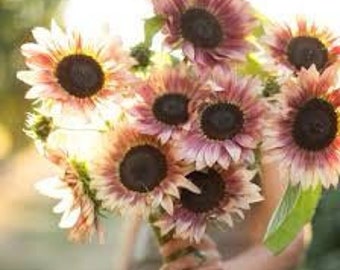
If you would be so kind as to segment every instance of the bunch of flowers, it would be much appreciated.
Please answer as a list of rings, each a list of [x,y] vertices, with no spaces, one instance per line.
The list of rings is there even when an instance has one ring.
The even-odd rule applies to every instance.
[[[331,32],[301,18],[297,19],[297,28],[288,25],[280,26],[262,22],[246,0],[153,0],[155,16],[146,22],[145,41],[130,50],[108,32],[91,38],[75,29],[62,30],[53,20],[50,30],[39,27],[32,31],[35,42],[24,44],[21,49],[29,70],[18,72],[18,78],[31,86],[25,97],[34,100],[34,112],[28,115],[26,132],[35,141],[40,153],[61,169],[60,176],[39,182],[36,186],[41,193],[61,200],[53,211],[62,214],[60,227],[69,229],[69,238],[79,241],[88,241],[97,233],[102,241],[105,232],[100,220],[108,213],[143,216],[158,231],[161,238],[181,238],[198,243],[205,233],[208,224],[215,223],[233,226],[235,220],[243,217],[251,205],[262,200],[261,189],[254,181],[256,175],[261,175],[261,162],[278,161],[281,179],[304,190],[322,185],[326,188],[337,185],[340,172],[340,144],[338,116],[340,103],[340,91],[336,88],[337,64],[340,52],[336,38]],[[164,52],[151,52],[152,38],[159,30],[164,38]],[[265,63],[261,64],[256,57],[260,46],[266,54]],[[88,131],[93,135],[85,141],[80,138]]]

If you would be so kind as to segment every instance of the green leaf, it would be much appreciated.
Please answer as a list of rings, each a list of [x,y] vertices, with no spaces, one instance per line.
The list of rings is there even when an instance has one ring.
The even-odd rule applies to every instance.
[[[253,31],[253,33],[252,33],[255,38],[260,38],[265,34],[265,30],[263,25],[261,24],[259,24]]]
[[[144,33],[145,37],[144,44],[148,47],[150,47],[152,44],[153,37],[159,32],[164,24],[165,20],[162,16],[155,16],[151,18],[145,20],[144,27]]]
[[[303,190],[300,185],[294,186],[289,185],[279,205],[275,211],[269,224],[264,239],[264,243],[274,254],[278,254],[284,250],[295,238],[302,229],[304,225],[311,221],[314,215],[316,208],[321,197],[322,189],[321,184],[314,188]]]
[[[258,76],[259,78],[264,80],[270,76],[270,74],[263,69],[263,66],[258,60],[254,54],[248,54],[246,58],[247,60],[243,65],[239,67],[239,71],[241,74],[242,75],[247,75]]]

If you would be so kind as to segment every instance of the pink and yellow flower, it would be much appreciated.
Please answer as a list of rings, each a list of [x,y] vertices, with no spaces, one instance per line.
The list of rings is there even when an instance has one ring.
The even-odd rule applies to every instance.
[[[265,162],[277,161],[282,179],[289,180],[293,185],[301,184],[303,188],[308,188],[322,183],[324,187],[329,188],[331,185],[336,186],[339,180],[340,168],[340,147],[339,124],[340,94],[340,89],[336,89],[337,73],[337,67],[332,67],[328,68],[320,75],[314,65],[307,70],[302,68],[297,78],[291,78],[282,86],[282,93],[277,96],[278,106],[274,111],[266,129],[263,147],[265,153],[264,158]]]
[[[246,38],[252,30],[255,24],[255,20],[249,2],[242,0],[165,0],[161,1],[157,0],[153,0],[153,4],[155,9],[156,14],[162,16],[166,22],[162,30],[166,36],[166,43],[174,48],[180,45],[186,57],[191,61],[195,63],[202,68],[229,65],[231,61],[243,61],[247,53],[252,47]]]
[[[142,133],[156,136],[160,139],[162,143],[166,143],[175,134],[183,130],[187,130],[198,100],[207,92],[203,83],[186,68],[183,65],[175,68],[169,68],[153,73],[148,81],[143,84],[137,92],[141,98],[132,109],[132,114],[135,118],[135,127]]]
[[[211,94],[208,99],[203,101],[198,107],[198,113],[189,131],[182,136],[178,143],[178,149],[179,155],[189,162],[194,162],[198,171],[207,166],[210,167],[217,163],[226,170],[232,162],[241,162],[245,161],[250,163],[254,162],[254,151],[261,139],[261,131],[265,107],[264,103],[256,92],[260,90],[260,84],[256,79],[250,78],[239,78],[234,73],[223,74],[215,75],[212,84],[216,89]]]
[[[100,242],[103,242],[103,230],[99,222],[100,210],[100,202],[95,199],[94,191],[90,189],[90,182],[91,180],[87,172],[85,163],[78,161],[75,159],[67,157],[65,153],[58,151],[48,151],[47,154],[49,159],[54,163],[63,168],[63,176],[51,178],[38,182],[36,185],[37,190],[44,195],[61,200],[53,209],[55,213],[62,213],[62,217],[59,226],[62,228],[69,229],[69,239],[73,241],[80,242],[90,241],[97,232]]]
[[[260,188],[255,184],[251,182],[256,175],[256,171],[250,171],[241,167],[231,167],[227,170],[222,170],[216,167],[200,171],[193,171],[187,177],[201,190],[201,194],[195,194],[183,189],[180,195],[180,200],[176,203],[173,215],[163,214],[159,220],[155,222],[155,226],[159,227],[163,236],[169,233],[173,233],[175,237],[186,239],[197,242],[202,238],[206,230],[207,224],[212,221],[224,223],[233,227],[233,216],[236,215],[244,219],[243,210],[250,210],[250,204],[261,201],[263,199],[260,193]]]
[[[179,196],[179,188],[186,188],[194,192],[200,192],[185,176],[189,169],[188,165],[176,157],[175,153],[170,144],[162,144],[153,136],[141,134],[129,127],[122,127],[113,133],[108,135],[108,139],[103,147],[104,151],[100,156],[93,169],[93,174],[96,175],[93,186],[97,191],[97,198],[103,202],[103,206],[109,210],[114,212],[123,213],[132,211],[138,214],[146,214],[153,208],[160,206],[171,214],[173,211],[173,199]]]
[[[266,50],[270,57],[268,60],[274,63],[273,69],[282,73],[283,69],[287,73],[295,73],[299,71],[303,68],[308,69],[314,64],[319,72],[321,72],[339,60],[340,50],[339,44],[337,42],[338,38],[326,27],[320,27],[313,23],[309,23],[303,18],[298,18],[296,27],[288,25],[273,25],[268,28],[267,33],[263,40]]]
[[[119,96],[120,92],[125,90],[134,80],[128,69],[135,63],[123,49],[119,41],[112,37],[105,36],[105,40],[99,37],[93,38],[89,38],[75,30],[63,32],[55,22],[52,22],[51,30],[40,27],[35,28],[32,32],[37,43],[27,43],[22,46],[21,50],[26,59],[26,63],[30,70],[22,71],[17,73],[18,78],[33,87],[26,93],[26,98],[31,99],[37,99],[45,101],[52,101],[53,106],[53,111],[59,114],[65,113],[69,116],[75,114],[88,117],[94,112],[99,112],[105,110],[105,106]]]

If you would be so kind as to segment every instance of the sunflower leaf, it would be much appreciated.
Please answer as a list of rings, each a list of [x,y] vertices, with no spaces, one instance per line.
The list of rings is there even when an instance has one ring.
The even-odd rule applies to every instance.
[[[259,61],[254,54],[248,54],[246,58],[248,60],[242,65],[240,65],[239,70],[239,71],[241,75],[245,75],[256,76],[263,80],[266,80],[270,75],[268,72],[263,69],[263,66]]]
[[[322,189],[321,184],[314,188],[303,190],[300,185],[294,186],[289,185],[279,205],[275,211],[268,226],[264,239],[264,244],[275,254],[279,254],[291,243],[302,229],[304,225],[311,221],[312,217],[314,216],[315,210],[321,197]]]
[[[162,16],[155,16],[151,18],[145,20],[144,27],[144,42],[145,46],[150,47],[152,44],[153,37],[160,31],[164,24],[165,20]]]

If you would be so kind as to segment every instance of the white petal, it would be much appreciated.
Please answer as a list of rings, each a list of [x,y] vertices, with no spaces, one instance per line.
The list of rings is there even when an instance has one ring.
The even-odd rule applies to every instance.
[[[81,211],[80,207],[77,208],[68,213],[64,212],[66,213],[62,216],[61,222],[60,220],[59,227],[62,228],[72,228],[76,223],[77,222],[80,215]]]
[[[70,194],[70,192],[63,182],[57,177],[51,177],[38,182],[34,185],[35,189],[40,193],[43,195],[53,198],[62,198]]]

